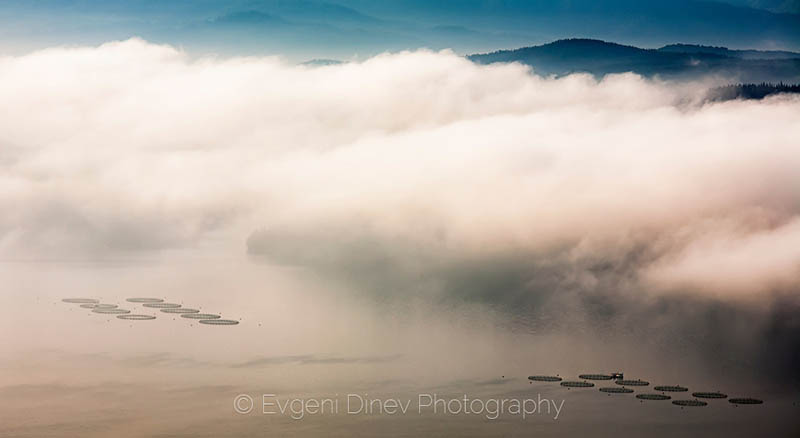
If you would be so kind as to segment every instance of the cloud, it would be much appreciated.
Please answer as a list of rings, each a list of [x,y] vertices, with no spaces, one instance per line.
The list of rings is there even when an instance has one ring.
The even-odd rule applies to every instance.
[[[796,183],[799,100],[784,96],[761,102],[733,102],[712,105],[688,104],[702,85],[650,82],[632,74],[610,76],[600,82],[581,74],[559,79],[539,78],[520,65],[477,66],[449,52],[420,51],[381,55],[363,62],[314,68],[287,64],[276,58],[191,59],[175,49],[134,39],[93,48],[56,48],[0,60],[0,98],[10,114],[1,121],[0,190],[4,214],[0,222],[0,251],[8,257],[92,256],[217,244],[236,249],[249,236],[249,250],[280,261],[331,269],[369,267],[404,276],[493,262],[540,269],[556,262],[576,269],[569,280],[588,288],[597,280],[586,266],[635,262],[627,277],[652,289],[673,289],[685,284],[714,293],[730,289],[709,267],[718,266],[732,273],[741,295],[794,285],[800,257],[786,242],[797,237],[800,190]]]
[[[443,303],[481,303],[507,310],[513,321],[533,328],[610,326],[623,331],[645,326],[648,336],[665,329],[704,331],[714,319],[733,331],[745,320],[756,334],[777,333],[798,346],[797,326],[774,306],[797,306],[800,187],[797,183],[800,98],[782,95],[761,101],[704,104],[699,101],[710,82],[664,83],[629,74],[607,76],[602,82],[581,74],[558,79],[539,77],[519,64],[478,66],[450,52],[415,51],[380,55],[362,62],[318,67],[291,65],[277,58],[192,59],[176,49],[134,39],[91,48],[58,48],[0,59],[0,101],[6,110],[0,124],[0,253],[4,258],[105,257],[187,248],[218,253],[247,252],[275,263],[303,266],[385,299],[421,297]],[[787,348],[775,343],[775,356]]]
[[[644,276],[649,283],[664,288],[690,290],[703,289],[748,294],[768,292],[773,289],[788,288],[795,287],[800,279],[800,248],[800,220],[793,218],[791,222],[764,229],[758,229],[748,232],[744,230],[730,230],[722,226],[692,241],[679,254],[671,254],[649,267]]]
[[[292,263],[331,266],[383,264],[413,271],[448,268],[454,262],[557,256],[569,265],[642,255],[647,266],[646,284],[666,289],[688,282],[704,290],[726,289],[712,266],[737,272],[737,288],[760,292],[777,284],[793,285],[800,258],[784,241],[794,235],[800,191],[796,183],[797,98],[780,97],[762,102],[733,102],[711,105],[684,105],[698,86],[652,82],[631,74],[611,76],[600,82],[581,74],[559,79],[540,78],[519,65],[477,66],[449,52],[409,52],[381,55],[363,62],[315,68],[287,65],[277,58],[190,59],[180,51],[134,39],[93,48],[57,48],[0,60],[0,98],[9,116],[0,121],[2,135],[0,249],[5,255],[100,254],[191,246],[221,241],[237,247],[251,233],[249,250]],[[777,263],[749,264],[754,261],[778,258]]]

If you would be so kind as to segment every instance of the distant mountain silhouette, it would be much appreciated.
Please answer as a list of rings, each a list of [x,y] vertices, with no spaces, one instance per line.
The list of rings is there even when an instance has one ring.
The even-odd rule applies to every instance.
[[[133,8],[135,14],[143,17],[136,22],[151,23],[158,41],[176,40],[184,47],[198,46],[206,50],[242,53],[291,53],[301,58],[345,58],[424,47],[436,50],[450,48],[459,53],[474,53],[573,36],[581,36],[653,47],[676,41],[695,41],[710,45],[800,50],[800,15],[773,12],[714,1],[694,0],[432,0],[229,0],[225,2],[172,0],[149,1],[139,5],[121,0],[81,0],[85,14],[112,14]],[[600,72],[626,70],[633,64],[644,73],[684,72],[683,68],[659,54],[615,53],[622,62],[600,67]],[[748,53],[714,53],[711,47],[669,47],[662,52],[695,53],[749,59]],[[3,16],[28,16],[39,2],[25,2],[18,10],[5,8],[0,1],[0,26]],[[559,73],[574,65],[542,65],[536,70]],[[780,80],[784,76],[743,77],[742,81]],[[599,68],[595,65],[575,65],[578,70]],[[786,58],[777,51],[770,58]],[[147,38],[148,31],[135,33]],[[624,51],[623,46],[608,50]],[[57,4],[58,0],[40,0]]]
[[[787,51],[743,50],[734,50],[723,47],[718,47],[687,44],[672,44],[663,47],[657,50],[664,52],[679,53],[699,53],[712,54],[730,57],[734,57],[744,59],[787,59],[800,58],[800,53]]]
[[[343,61],[331,59],[313,59],[300,63],[300,65],[311,66],[325,66],[338,65],[343,63]]]
[[[577,36],[655,48],[677,41],[698,42],[711,46],[771,48],[800,51],[800,14],[800,0],[403,0],[96,0],[2,0],[0,4],[0,26],[5,42],[24,41],[33,49],[56,45],[95,44],[136,35],[148,40],[178,45],[194,53],[249,54],[284,54],[296,61],[314,58],[346,58],[369,56],[386,51],[397,51],[424,47],[436,50],[449,48],[459,53],[487,52],[502,47],[517,47]],[[746,58],[746,54],[719,53],[724,56]]]
[[[337,0],[337,2],[374,16],[392,17],[399,21],[445,25],[461,25],[488,35],[509,34],[526,35],[529,41],[537,42],[574,36],[589,37],[611,41],[623,41],[630,44],[654,46],[680,40],[702,42],[706,44],[740,47],[800,49],[800,15],[790,13],[793,9],[762,5],[770,10],[749,7],[758,0],[709,1],[705,0],[434,0],[400,0],[386,1],[364,0]]]
[[[646,76],[657,76],[665,78],[687,78],[713,74],[743,82],[796,82],[800,80],[800,55],[791,52],[747,51],[730,50],[722,47],[712,48],[690,45],[672,45],[657,49],[645,49],[592,39],[566,39],[539,46],[497,51],[492,53],[472,55],[468,58],[477,63],[486,64],[501,62],[518,62],[531,66],[537,74],[559,76],[584,71],[599,77],[613,73],[633,72]]]
[[[270,14],[255,10],[247,10],[245,11],[239,11],[223,15],[214,19],[208,22],[219,25],[232,26],[257,26],[278,25],[283,26],[287,25],[286,21],[279,17]]]
[[[775,12],[786,13],[800,14],[800,0],[721,0],[724,2],[739,6],[763,9]]]

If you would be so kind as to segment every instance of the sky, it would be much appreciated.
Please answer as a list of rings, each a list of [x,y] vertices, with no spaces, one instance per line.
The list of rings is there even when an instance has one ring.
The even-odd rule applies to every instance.
[[[0,58],[0,303],[8,312],[0,321],[0,436],[239,436],[469,435],[619,436],[620,427],[647,436],[796,436],[800,359],[800,186],[799,179],[800,97],[780,94],[761,100],[706,101],[706,90],[729,79],[711,76],[677,83],[625,73],[596,78],[586,73],[544,78],[521,64],[476,65],[452,49],[401,49],[325,66],[297,64],[304,50],[256,55],[244,49],[224,55],[148,37],[117,38],[112,28],[92,33],[68,19],[56,25],[74,30],[37,37],[4,27],[3,44],[15,47]],[[304,398],[352,392],[404,397],[429,391],[454,396],[506,397],[541,394],[567,403],[561,419],[487,421],[478,417],[314,417],[306,421],[236,415],[230,403],[239,394],[273,393]],[[700,412],[527,382],[527,375],[624,371],[628,377],[764,399],[766,409],[736,408],[722,401]],[[126,302],[131,296],[154,296],[241,322],[228,328],[198,325]],[[95,314],[61,299],[84,296],[158,316],[154,321],[127,322]],[[213,3],[191,3],[200,20],[217,13]],[[111,23],[109,15],[83,17],[98,29]],[[67,12],[84,11],[93,2],[75,2]],[[238,16],[263,23],[263,15]],[[33,12],[18,21],[42,19]],[[144,12],[132,12],[137,27]]]
[[[298,63],[316,58],[361,59],[383,52],[426,47],[434,50],[449,48],[464,54],[535,45],[572,37],[594,38],[652,48],[678,42],[742,48],[800,50],[800,17],[797,4],[792,2],[746,1],[717,2],[686,0],[673,1],[591,0],[566,1],[514,0],[423,1],[415,0],[379,1],[346,0],[336,1],[308,0],[162,1],[142,0],[132,1],[62,0],[12,1],[0,3],[0,51],[18,54],[34,49],[58,45],[96,45],[108,41],[140,37],[150,41],[183,47],[193,54],[217,53],[223,56],[278,54]]]

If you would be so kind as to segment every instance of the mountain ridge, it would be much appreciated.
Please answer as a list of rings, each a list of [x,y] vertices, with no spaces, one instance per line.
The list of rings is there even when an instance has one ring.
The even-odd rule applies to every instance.
[[[698,42],[712,46],[743,47],[800,51],[800,15],[781,12],[775,0],[757,0],[764,8],[748,7],[754,0],[705,1],[701,0],[480,0],[398,0],[384,1],[362,0],[199,0],[0,0],[0,27],[4,36],[0,41],[0,50],[23,53],[32,49],[67,44],[96,44],[137,36],[149,41],[178,45],[194,53],[218,53],[230,55],[282,54],[298,60],[312,58],[349,58],[424,47],[436,50],[450,48],[460,53],[475,53],[574,36],[582,36],[646,47],[655,47],[679,40]]]
[[[746,49],[732,49],[720,46],[711,46],[695,44],[677,43],[672,43],[656,49],[660,51],[683,53],[703,53],[716,54],[744,59],[787,59],[800,58],[800,52],[795,52],[783,50],[768,50]]]
[[[466,58],[480,64],[490,64],[500,62],[518,62],[532,67],[537,74],[562,76],[568,74],[582,72],[589,73],[599,77],[615,73],[633,72],[647,77],[682,78],[707,75],[728,77],[743,82],[796,82],[800,80],[800,53],[784,51],[733,50],[728,48],[683,44],[670,44],[657,49],[649,49],[600,40],[580,38],[558,40],[542,45],[470,55]]]

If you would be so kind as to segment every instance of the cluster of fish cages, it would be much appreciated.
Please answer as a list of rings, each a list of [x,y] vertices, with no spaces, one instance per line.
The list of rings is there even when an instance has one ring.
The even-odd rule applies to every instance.
[[[238,325],[239,321],[231,319],[222,319],[221,315],[209,313],[203,313],[198,309],[189,308],[177,303],[170,303],[160,298],[153,298],[135,297],[124,300],[132,305],[139,305],[143,308],[152,312],[158,312],[198,322],[205,325],[215,326],[228,325]],[[64,298],[61,302],[76,304],[81,308],[89,310],[94,314],[115,315],[117,319],[131,321],[139,321],[156,320],[156,316],[152,314],[140,313],[131,313],[131,310],[120,308],[118,304],[101,303],[98,299],[90,298]]]
[[[624,379],[622,373],[602,374],[588,374],[578,374],[578,380],[565,380],[559,375],[535,375],[527,377],[530,382],[558,383],[567,389],[580,388],[584,389],[596,387],[594,381],[603,381],[612,382],[617,386],[606,386],[598,387],[599,391],[611,396],[615,394],[632,394],[636,391],[630,387],[641,388],[649,387],[650,382],[640,379]],[[709,392],[700,391],[691,393],[693,398],[687,398],[673,399],[668,393],[687,393],[690,388],[679,385],[658,385],[653,387],[654,392],[645,392],[634,395],[640,402],[649,401],[670,401],[674,405],[683,407],[701,407],[706,406],[710,403],[704,400],[726,400],[735,406],[742,405],[752,405],[763,404],[763,400],[749,397],[737,397],[729,398],[728,395],[717,391]]]

